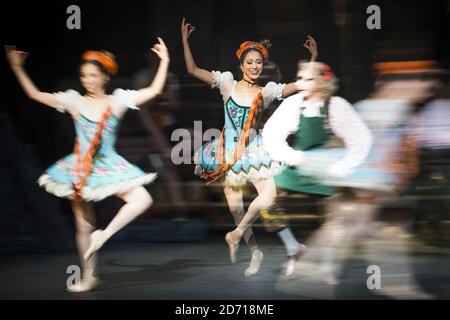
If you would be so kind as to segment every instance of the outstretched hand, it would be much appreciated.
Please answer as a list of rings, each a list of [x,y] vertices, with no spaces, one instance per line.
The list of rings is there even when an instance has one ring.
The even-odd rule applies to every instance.
[[[185,18],[183,17],[181,25],[182,40],[187,40],[190,36],[191,34],[195,29],[196,28],[189,23],[187,23]]]
[[[158,43],[153,46],[154,47],[150,49],[157,54],[159,58],[163,61],[169,62],[170,60],[169,53],[167,48],[162,38],[158,37]]]
[[[6,56],[12,68],[24,67],[23,66],[24,64],[27,57],[28,57],[29,53],[21,51],[16,50],[16,47],[12,45],[5,45],[5,48]]]
[[[303,45],[304,47],[308,49],[308,50],[311,54],[311,60],[314,61],[316,60],[318,53],[317,44],[315,40],[309,35],[308,34],[308,38]]]

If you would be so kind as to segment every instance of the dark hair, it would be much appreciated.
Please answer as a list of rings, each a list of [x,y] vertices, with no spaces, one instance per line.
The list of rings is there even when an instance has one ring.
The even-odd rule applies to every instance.
[[[254,47],[249,47],[242,53],[239,60],[242,65],[244,61],[246,56],[249,52],[254,51],[258,52],[261,56],[262,57],[264,57],[263,53],[261,51]],[[264,40],[259,41],[259,43],[268,49],[272,46],[271,41],[266,39]],[[264,63],[264,58],[263,60],[263,65]]]
[[[82,61],[80,67],[86,63],[90,63],[94,65],[105,75],[112,77],[117,73],[118,68],[115,55],[110,52],[105,50],[87,50],[82,56]],[[99,53],[102,56],[100,56],[104,61],[103,56],[107,56],[107,59],[103,64],[102,61],[93,57],[98,57]]]
[[[86,61],[82,61],[82,63],[80,65],[80,72],[81,70],[81,66],[83,66],[85,64],[91,64],[97,67],[101,73],[102,73],[106,76],[112,76],[101,63],[95,60],[88,60]]]
[[[241,65],[242,63],[243,65],[246,56],[249,52],[254,51],[258,52],[261,56],[262,58],[263,56],[261,52],[261,51],[253,47],[249,47],[251,48],[247,48],[242,54],[239,60]],[[264,64],[264,61],[263,62]]]

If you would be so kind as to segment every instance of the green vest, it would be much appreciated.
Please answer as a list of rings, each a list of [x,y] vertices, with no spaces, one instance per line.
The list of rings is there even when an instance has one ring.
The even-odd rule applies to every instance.
[[[302,111],[300,115],[300,128],[295,135],[295,138],[292,146],[294,150],[304,151],[320,147],[327,143],[329,138],[328,119],[328,100],[322,108],[321,106],[321,116],[317,117],[305,117]],[[323,195],[329,196],[329,195],[333,194],[333,188],[319,183],[311,178],[304,176],[298,174],[296,167],[286,167],[280,174],[275,177],[275,182],[277,187],[293,191],[300,192]]]

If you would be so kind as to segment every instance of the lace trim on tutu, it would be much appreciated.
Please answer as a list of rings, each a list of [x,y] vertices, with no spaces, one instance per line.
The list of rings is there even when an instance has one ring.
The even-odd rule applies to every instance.
[[[148,184],[154,181],[157,177],[157,173],[150,173],[141,177],[112,184],[110,184],[93,188],[86,186],[82,189],[82,196],[85,201],[99,201],[109,196],[119,193],[127,192],[136,187]],[[39,178],[38,183],[41,187],[45,188],[47,192],[51,193],[58,197],[62,198],[73,199],[73,189],[71,185],[56,183],[49,174],[44,174]]]
[[[236,173],[231,170],[226,173],[225,184],[232,186],[241,186],[246,184],[249,182],[256,182],[262,179],[267,179],[273,177],[281,172],[283,168],[282,164],[273,160],[269,168],[263,165],[258,169],[251,167],[247,173],[242,170],[238,173]],[[195,166],[194,174],[199,176],[203,170],[200,164]]]

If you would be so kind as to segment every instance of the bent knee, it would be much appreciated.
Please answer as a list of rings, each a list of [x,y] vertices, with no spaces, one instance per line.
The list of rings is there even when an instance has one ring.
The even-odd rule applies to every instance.
[[[145,192],[142,196],[140,200],[141,204],[144,209],[147,209],[152,206],[152,205],[154,201],[152,197],[149,192],[145,191]]]
[[[153,203],[153,199],[149,192],[144,188],[143,187],[136,190],[135,193],[132,198],[133,203],[134,203],[141,208],[140,209],[144,211],[145,210],[149,208]]]
[[[129,204],[131,204],[136,207],[139,207],[139,209],[144,210],[148,209],[153,203],[153,199],[147,190],[143,187],[139,187],[127,193],[120,195],[121,198]]]
[[[275,202],[275,196],[268,195],[261,197],[259,200],[259,204],[261,209],[266,209],[272,206]]]

